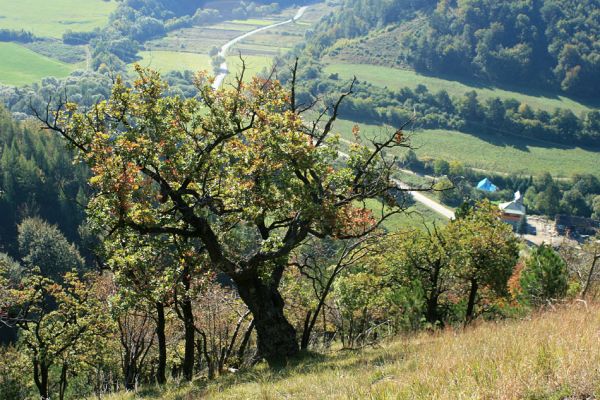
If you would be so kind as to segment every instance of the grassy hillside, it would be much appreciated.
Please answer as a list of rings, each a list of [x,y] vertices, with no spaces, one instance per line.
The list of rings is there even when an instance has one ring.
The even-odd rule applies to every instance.
[[[325,73],[330,74],[337,73],[341,79],[351,79],[354,75],[360,80],[369,82],[374,85],[396,90],[405,87],[414,88],[420,84],[426,85],[431,93],[441,90],[445,90],[452,96],[461,96],[468,91],[475,90],[481,99],[496,98],[508,99],[513,98],[525,103],[535,109],[542,109],[550,112],[557,108],[568,108],[577,114],[592,109],[588,106],[564,96],[522,90],[517,88],[502,88],[478,84],[474,82],[463,81],[423,75],[411,70],[393,68],[375,65],[343,63],[335,62],[326,66]]]
[[[19,45],[12,43],[0,43],[0,76],[0,83],[17,86],[32,83],[38,81],[42,78],[48,76],[62,77],[66,76],[77,67],[74,65],[65,63],[46,57]]]
[[[36,36],[60,38],[65,31],[69,29],[75,31],[90,31],[107,23],[109,14],[116,8],[117,4],[115,0],[108,1],[102,0],[21,0],[17,1],[11,0],[0,0],[0,28],[21,30],[22,29],[33,32]]]
[[[600,307],[592,306],[587,312],[583,305],[574,305],[555,312],[549,312],[535,316],[528,320],[484,323],[466,330],[450,330],[434,335],[425,333],[360,351],[337,351],[305,358],[294,366],[278,371],[270,371],[261,366],[249,372],[226,376],[208,385],[200,381],[186,387],[160,392],[151,389],[138,394],[126,394],[108,397],[112,400],[125,400],[137,398],[170,399],[334,399],[584,399],[600,397],[600,347],[597,342],[600,328]]]
[[[477,136],[454,131],[436,130],[424,130],[413,133],[412,143],[419,157],[441,158],[449,161],[456,160],[468,166],[501,173],[520,173],[537,175],[547,171],[558,177],[569,177],[576,173],[590,173],[600,176],[600,166],[598,162],[600,152],[579,148],[547,143],[530,139],[521,139],[516,136],[481,135]],[[335,126],[336,130],[342,134],[345,139],[353,140],[351,132],[355,122],[347,120],[338,120]],[[384,127],[366,124],[359,124],[362,134],[368,137],[379,134]]]

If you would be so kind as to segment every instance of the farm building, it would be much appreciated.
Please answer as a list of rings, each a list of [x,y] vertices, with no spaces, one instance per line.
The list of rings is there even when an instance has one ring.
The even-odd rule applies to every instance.
[[[562,235],[571,235],[575,234],[584,235],[593,235],[600,230],[600,221],[595,220],[588,218],[564,215],[557,215],[555,221],[555,227],[557,232]]]
[[[484,191],[490,192],[494,192],[498,190],[498,187],[491,182],[488,178],[484,178],[484,179],[480,181],[477,185],[477,189]]]
[[[526,209],[523,204],[523,200],[520,192],[518,190],[514,195],[514,200],[507,202],[499,204],[499,207],[502,212],[502,220],[516,227],[519,222],[523,216],[526,216]]]

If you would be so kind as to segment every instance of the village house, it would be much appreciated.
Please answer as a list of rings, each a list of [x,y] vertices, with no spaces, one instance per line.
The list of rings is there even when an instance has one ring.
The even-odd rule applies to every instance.
[[[514,195],[514,199],[512,201],[506,202],[499,204],[499,207],[502,212],[502,216],[501,217],[503,221],[510,224],[515,228],[516,228],[519,222],[526,214],[526,208],[523,204],[523,199],[521,194],[518,190]]]

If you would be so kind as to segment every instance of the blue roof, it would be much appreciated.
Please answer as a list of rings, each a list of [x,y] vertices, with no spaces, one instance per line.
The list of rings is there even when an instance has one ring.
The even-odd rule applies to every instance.
[[[477,189],[490,192],[494,192],[498,190],[498,187],[491,182],[488,178],[484,178],[484,179],[480,181],[477,185]]]

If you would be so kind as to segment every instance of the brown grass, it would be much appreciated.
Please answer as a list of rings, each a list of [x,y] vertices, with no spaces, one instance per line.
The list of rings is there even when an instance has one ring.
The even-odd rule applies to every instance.
[[[250,372],[223,377],[207,385],[200,382],[164,392],[154,393],[149,397],[171,399],[464,399],[585,399],[600,397],[600,306],[592,306],[588,309],[578,304],[542,313],[522,321],[480,323],[465,330],[448,330],[434,335],[425,333],[393,341],[376,348],[359,351],[340,351],[305,358],[296,365],[280,371],[270,371],[262,366]],[[136,398],[132,396],[115,398]]]

